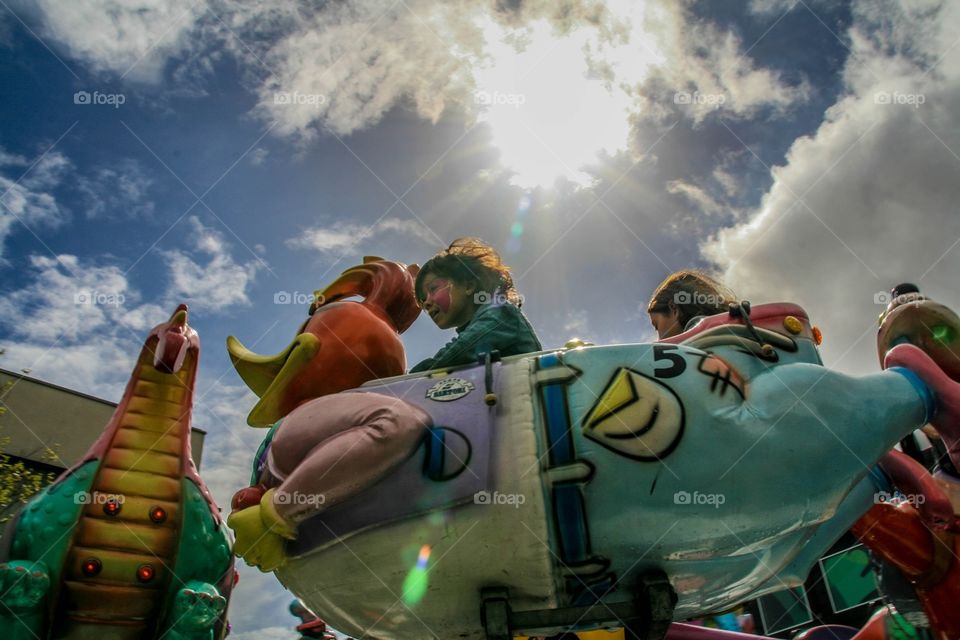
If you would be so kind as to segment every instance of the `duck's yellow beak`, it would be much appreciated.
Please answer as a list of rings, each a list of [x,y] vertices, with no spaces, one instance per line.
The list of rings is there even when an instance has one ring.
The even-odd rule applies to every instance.
[[[240,376],[251,390],[261,398],[248,416],[248,424],[257,427],[269,427],[282,417],[281,405],[284,391],[287,386],[316,355],[320,348],[320,340],[313,333],[301,333],[280,353],[270,356],[259,355],[244,347],[236,337],[229,336],[227,340],[227,348],[235,368]]]

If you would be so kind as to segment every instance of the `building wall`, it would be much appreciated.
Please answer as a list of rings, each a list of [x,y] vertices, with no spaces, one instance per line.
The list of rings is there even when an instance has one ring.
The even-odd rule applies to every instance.
[[[39,464],[52,465],[62,470],[77,462],[101,433],[115,410],[116,403],[44,382],[21,374],[0,369],[0,390],[11,380],[14,384],[5,392],[0,391],[0,401],[9,409],[0,419],[0,436],[8,436],[12,439],[5,448],[5,453]],[[200,467],[205,431],[194,428],[191,434],[192,457],[196,466]],[[44,454],[48,446],[54,450],[60,460],[48,460]]]

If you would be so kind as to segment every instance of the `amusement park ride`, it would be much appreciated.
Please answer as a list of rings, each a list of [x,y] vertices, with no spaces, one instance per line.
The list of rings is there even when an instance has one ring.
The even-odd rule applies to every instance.
[[[847,529],[911,582],[937,640],[960,640],[960,480],[934,475],[893,446],[928,423],[936,429],[955,467],[960,467],[960,317],[905,286],[881,319],[877,345],[883,372],[857,378],[826,369],[817,352],[821,334],[798,305],[741,303],[662,343],[576,346],[501,359],[490,353],[474,364],[406,376],[401,334],[420,313],[412,289],[417,268],[370,257],[322,290],[291,346],[276,356],[257,356],[231,337],[227,347],[239,375],[260,398],[247,421],[270,430],[255,457],[250,486],[236,492],[227,524],[237,535],[232,550],[249,564],[271,572],[310,609],[343,633],[386,640],[430,637],[499,640],[619,627],[632,639],[711,640],[759,637],[676,622],[716,612],[757,596],[800,585],[816,562]],[[225,525],[190,460],[188,433],[199,342],[182,307],[150,333],[117,413],[84,459],[31,501],[5,533],[0,551],[0,626],[10,638],[125,638],[219,639],[227,634],[226,605],[235,577]],[[802,638],[888,639],[886,607],[862,629],[810,629]],[[77,492],[108,497],[78,504]],[[905,498],[877,502],[879,492]],[[322,622],[304,621],[320,635]]]

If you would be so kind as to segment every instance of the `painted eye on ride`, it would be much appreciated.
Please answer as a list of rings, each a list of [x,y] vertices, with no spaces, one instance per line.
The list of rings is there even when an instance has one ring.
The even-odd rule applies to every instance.
[[[116,516],[121,512],[122,507],[119,501],[112,498],[103,504],[103,511],[106,515],[111,516]]]
[[[167,518],[167,513],[162,507],[156,506],[151,509],[149,515],[151,521],[157,524],[163,523]]]
[[[936,325],[931,330],[933,339],[939,342],[946,343],[952,341],[952,332],[950,327],[946,325]]]
[[[583,427],[584,435],[610,449],[628,457],[645,461],[657,460],[669,454],[678,443],[684,428],[684,409],[675,393],[661,382],[627,368],[620,368],[585,419]]]
[[[138,582],[145,583],[152,581],[155,576],[155,570],[150,564],[142,564],[137,568],[136,575]]]
[[[82,571],[85,576],[92,577],[98,575],[102,569],[102,564],[100,560],[96,558],[87,558],[82,564]]]

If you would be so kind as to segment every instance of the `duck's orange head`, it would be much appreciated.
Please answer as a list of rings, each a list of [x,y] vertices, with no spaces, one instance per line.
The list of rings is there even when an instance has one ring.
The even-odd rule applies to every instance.
[[[286,349],[273,356],[258,355],[247,349],[233,335],[227,338],[227,347],[236,370],[244,381],[261,399],[248,416],[250,426],[270,426],[302,403],[320,396],[353,388],[373,379],[402,374],[405,370],[405,354],[399,335],[413,323],[420,311],[414,295],[414,279],[420,268],[368,256],[362,264],[347,270],[325,289],[317,291],[307,319],[294,339]],[[363,300],[348,300],[359,295]]]

